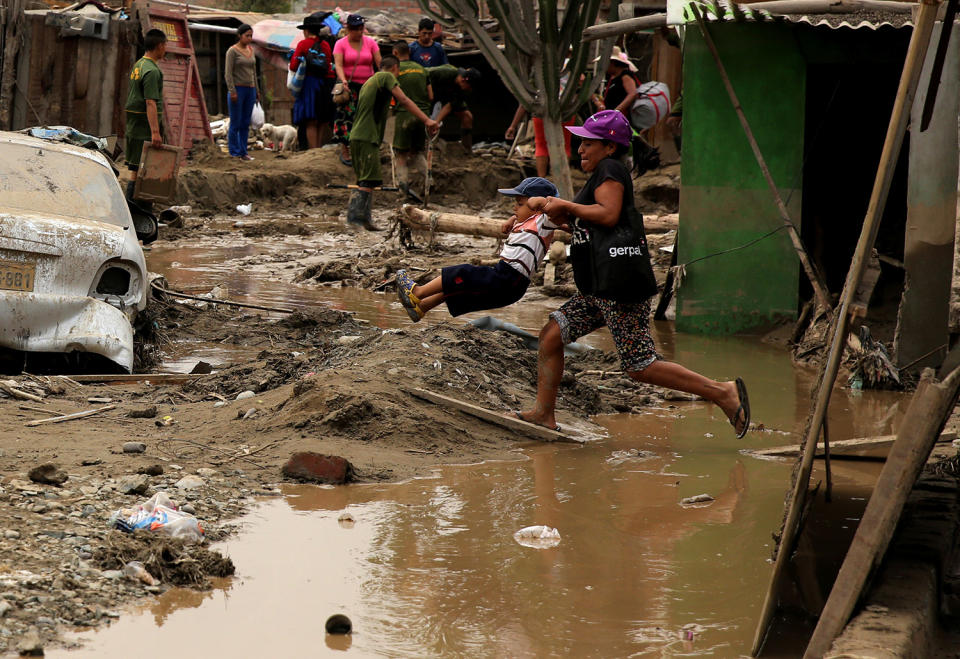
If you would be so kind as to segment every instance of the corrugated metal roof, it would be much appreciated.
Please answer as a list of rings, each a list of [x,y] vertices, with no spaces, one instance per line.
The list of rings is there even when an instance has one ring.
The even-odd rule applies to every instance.
[[[913,26],[911,19],[913,15],[902,12],[871,10],[859,10],[853,13],[835,14],[837,13],[800,15],[775,15],[765,10],[751,9],[749,5],[739,5],[729,0],[717,0],[710,9],[710,4],[704,14],[705,19],[712,22],[789,22],[833,29],[868,29],[875,30],[882,27],[900,28]]]

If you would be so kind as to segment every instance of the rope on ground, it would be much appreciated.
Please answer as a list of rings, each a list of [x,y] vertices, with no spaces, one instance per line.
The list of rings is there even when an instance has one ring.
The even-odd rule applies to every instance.
[[[176,292],[152,282],[151,288],[167,295],[187,299],[205,302],[212,304],[220,304],[244,308],[249,308],[279,313],[293,314],[295,310],[277,307],[273,307],[262,305],[209,298]]]

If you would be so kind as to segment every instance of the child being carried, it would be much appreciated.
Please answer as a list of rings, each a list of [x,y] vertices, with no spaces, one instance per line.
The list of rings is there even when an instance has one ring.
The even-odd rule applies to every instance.
[[[512,189],[498,189],[500,193],[514,198],[514,214],[503,226],[503,232],[507,237],[496,266],[477,266],[466,264],[444,267],[440,276],[423,285],[419,285],[402,269],[397,271],[396,280],[398,297],[411,319],[416,323],[430,310],[445,301],[452,317],[475,311],[485,310],[507,306],[521,299],[529,286],[530,278],[543,261],[552,240],[554,229],[565,228],[551,221],[546,214],[532,210],[529,200],[535,197],[559,196],[555,184],[541,177],[529,177]]]

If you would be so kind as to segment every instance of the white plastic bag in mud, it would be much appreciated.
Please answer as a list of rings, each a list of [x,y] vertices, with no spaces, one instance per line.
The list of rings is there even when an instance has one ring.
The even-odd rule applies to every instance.
[[[256,101],[251,114],[250,125],[250,129],[256,132],[265,124],[265,116],[264,111],[260,103]]]
[[[560,535],[557,529],[544,525],[537,525],[523,528],[514,533],[514,539],[521,545],[533,548],[548,548],[553,547],[559,544],[561,539]]]
[[[671,110],[670,92],[667,84],[661,82],[651,81],[638,86],[638,96],[631,108],[630,118],[632,126],[638,131],[642,131],[654,126],[667,118]]]

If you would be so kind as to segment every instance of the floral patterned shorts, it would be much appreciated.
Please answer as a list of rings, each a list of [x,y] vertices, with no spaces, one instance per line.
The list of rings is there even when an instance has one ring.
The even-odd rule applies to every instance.
[[[662,358],[656,351],[655,344],[649,329],[650,302],[624,303],[588,295],[577,294],[549,316],[559,325],[564,344],[570,343],[606,325],[610,330],[621,360],[621,369],[628,372],[642,371],[655,361]]]

